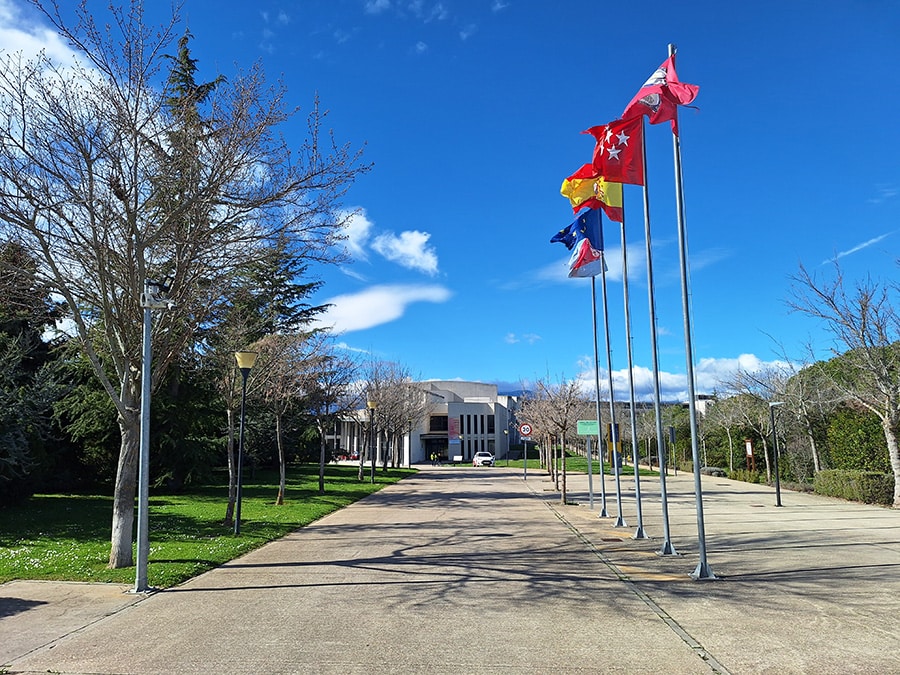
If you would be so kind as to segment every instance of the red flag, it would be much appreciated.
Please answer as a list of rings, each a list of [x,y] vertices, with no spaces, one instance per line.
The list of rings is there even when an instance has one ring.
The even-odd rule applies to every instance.
[[[657,124],[671,119],[673,133],[678,134],[677,119],[677,106],[691,103],[697,95],[699,86],[679,82],[675,68],[673,54],[654,72],[627,106],[622,116],[623,119],[647,115],[651,124]]]
[[[644,185],[644,171],[642,146],[643,140],[641,116],[626,120],[616,120],[608,124],[592,127],[584,132],[593,135],[596,141],[592,163],[594,170],[608,181],[629,184]]]

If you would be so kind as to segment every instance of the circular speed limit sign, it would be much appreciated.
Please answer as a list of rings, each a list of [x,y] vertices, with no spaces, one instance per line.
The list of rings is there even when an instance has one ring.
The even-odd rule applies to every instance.
[[[519,428],[519,431],[521,435],[526,437],[531,435],[532,431],[531,425],[527,423],[522,423]]]

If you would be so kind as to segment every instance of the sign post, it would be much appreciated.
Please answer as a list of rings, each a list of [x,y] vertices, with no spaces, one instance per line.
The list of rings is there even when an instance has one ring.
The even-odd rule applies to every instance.
[[[587,436],[587,469],[588,475],[589,507],[591,511],[594,507],[593,478],[591,437],[597,437],[599,434],[599,424],[597,420],[577,420],[577,434],[580,436]],[[598,447],[598,456],[601,460],[601,480],[603,480],[602,458],[599,454],[603,451]]]
[[[522,438],[524,447],[523,460],[523,480],[527,480],[527,454],[528,450],[527,443],[533,431],[532,426],[528,423],[522,423],[519,427],[519,432]]]

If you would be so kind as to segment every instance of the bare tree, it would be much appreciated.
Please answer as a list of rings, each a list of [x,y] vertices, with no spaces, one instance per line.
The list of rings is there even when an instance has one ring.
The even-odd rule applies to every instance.
[[[360,365],[352,359],[337,352],[332,338],[319,333],[309,342],[303,371],[300,378],[307,413],[315,420],[320,442],[319,463],[319,493],[325,494],[325,468],[327,457],[327,428],[347,412],[354,409],[358,401],[353,387]]]
[[[762,440],[767,480],[772,481],[772,469],[768,446],[768,441],[771,430],[769,404],[776,401],[783,401],[787,378],[782,370],[776,367],[768,367],[754,372],[738,370],[729,381],[723,383],[728,391],[733,394],[728,404],[732,409],[732,413],[747,426],[754,430]]]
[[[900,507],[900,341],[900,318],[894,306],[898,289],[897,284],[881,284],[868,277],[851,286],[846,283],[840,266],[835,262],[833,280],[821,281],[802,266],[794,278],[790,305],[794,309],[822,321],[835,339],[836,345],[833,351],[839,358],[827,368],[821,366],[822,370],[849,399],[868,409],[879,418],[886,441],[894,479],[894,507]]]
[[[159,313],[154,330],[153,384],[162,381],[168,367],[191,342],[198,326],[213,319],[208,310],[233,269],[261,251],[261,244],[284,232],[297,246],[297,254],[327,261],[341,226],[332,215],[340,197],[361,170],[358,154],[321,138],[323,115],[316,104],[308,118],[308,138],[296,154],[274,130],[290,118],[284,86],[267,86],[260,66],[209,87],[194,83],[192,70],[165,82],[159,71],[179,20],[176,12],[163,27],[145,25],[141,0],[113,12],[108,26],[97,22],[84,3],[76,11],[75,25],[67,24],[54,2],[33,1],[82,60],[63,67],[44,54],[31,62],[14,53],[0,59],[0,227],[3,237],[19,243],[39,261],[41,281],[64,301],[71,325],[100,383],[116,407],[122,439],[114,491],[110,567],[132,565],[132,532],[140,431],[142,290],[144,281],[168,279],[173,310]]]
[[[716,400],[709,408],[704,418],[705,425],[711,429],[719,428],[726,432],[729,448],[729,472],[734,470],[735,441],[734,434],[735,428],[742,426],[743,417],[739,408],[739,399],[734,397],[724,397]]]
[[[303,334],[278,334],[267,336],[253,346],[260,354],[258,371],[256,378],[261,396],[274,417],[276,446],[279,462],[279,485],[275,505],[283,505],[286,486],[286,460],[284,444],[283,422],[286,415],[299,404],[304,394],[303,372],[308,368],[309,360],[305,347],[308,336]]]
[[[378,436],[383,440],[381,457],[383,470],[387,469],[388,461],[394,466],[400,465],[400,443],[404,433],[409,431],[412,420],[421,419],[426,413],[428,408],[427,393],[416,388],[412,377],[407,367],[394,362],[380,361],[372,361],[366,367],[366,388],[376,403],[377,429]]]
[[[577,413],[583,408],[583,399],[580,382],[573,380],[567,381],[562,378],[554,384],[540,378],[535,384],[535,389],[541,393],[541,397],[546,403],[544,410],[545,422],[550,430],[558,437],[562,455],[560,497],[561,503],[565,504],[567,499],[566,470],[566,439],[576,436]]]

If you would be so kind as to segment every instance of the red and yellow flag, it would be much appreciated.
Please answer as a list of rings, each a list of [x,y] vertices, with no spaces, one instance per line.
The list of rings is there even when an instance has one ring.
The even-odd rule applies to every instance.
[[[623,192],[621,183],[607,181],[605,177],[598,175],[592,164],[585,164],[577,171],[563,181],[560,192],[564,196],[569,199],[575,213],[584,208],[602,208],[611,221],[623,222]]]

